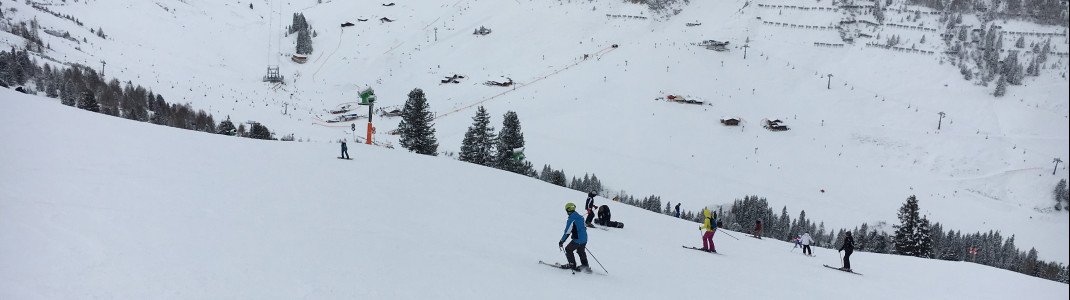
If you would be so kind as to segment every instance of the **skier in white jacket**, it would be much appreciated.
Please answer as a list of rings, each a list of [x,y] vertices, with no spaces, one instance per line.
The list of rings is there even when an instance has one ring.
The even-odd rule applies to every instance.
[[[800,242],[803,246],[803,254],[810,256],[813,256],[812,250],[810,246],[813,242],[812,238],[808,232],[805,232],[800,238]]]

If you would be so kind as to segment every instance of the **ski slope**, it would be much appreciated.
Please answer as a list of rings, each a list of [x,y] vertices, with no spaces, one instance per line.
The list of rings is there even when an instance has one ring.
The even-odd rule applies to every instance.
[[[105,74],[148,86],[171,102],[189,102],[220,117],[261,121],[280,134],[321,142],[362,135],[363,122],[351,133],[348,123],[324,127],[325,111],[355,100],[358,89],[374,87],[382,108],[400,108],[408,91],[422,87],[439,118],[435,121],[441,151],[457,151],[477,104],[487,107],[497,128],[505,111],[517,111],[527,139],[526,157],[537,166],[548,163],[574,177],[592,171],[612,188],[640,195],[656,194],[691,211],[751,194],[767,197],[774,210],[786,205],[793,216],[801,210],[830,228],[854,227],[862,223],[895,222],[897,209],[908,195],[918,195],[923,213],[948,227],[968,232],[998,230],[1024,248],[1037,247],[1043,260],[1070,262],[1070,217],[1052,210],[1051,188],[1069,173],[1064,166],[1052,172],[1052,158],[1070,158],[1070,85],[1065,77],[1066,57],[1053,57],[1041,75],[1009,88],[1006,97],[992,98],[992,89],[965,81],[944,56],[897,52],[864,46],[863,41],[839,48],[819,47],[813,43],[842,43],[836,31],[774,26],[764,22],[830,27],[843,19],[845,13],[775,9],[756,4],[830,7],[829,1],[693,1],[670,19],[623,1],[576,1],[410,0],[388,8],[375,1],[260,1],[245,2],[194,0],[99,0],[74,2],[47,1],[51,10],[77,16],[88,28],[37,11],[20,2],[3,3],[19,9],[8,16],[21,19],[37,18],[43,27],[70,31],[77,37],[88,36],[87,42],[77,44],[42,34],[51,49],[52,60],[96,66],[106,60]],[[295,35],[283,35],[293,13],[304,13],[318,34],[308,64],[291,63]],[[887,27],[866,34],[901,35],[905,46],[940,53],[939,33]],[[941,26],[934,15],[910,22],[906,13],[888,13],[888,22],[934,28]],[[1060,32],[1066,28],[1016,22],[1000,23],[1008,31]],[[260,81],[267,65],[279,65],[288,84],[277,88]],[[398,143],[388,132],[397,126],[398,118],[378,118],[376,140]],[[672,93],[710,102],[711,106],[692,106],[652,100]],[[793,130],[770,133],[759,126],[763,118],[782,118]],[[711,39],[731,42],[729,52],[714,52],[690,44]],[[484,86],[483,81],[512,77],[518,84],[515,89]],[[742,117],[744,127],[722,127],[720,117]],[[440,79],[455,74],[467,76],[460,84],[439,84]],[[1054,51],[1067,52],[1065,37],[1055,37]],[[87,29],[103,27],[109,39],[94,38]],[[494,31],[478,38],[470,33],[481,25]],[[939,111],[947,114],[940,131],[935,129]],[[16,37],[1,35],[3,43],[21,45]],[[647,17],[620,19],[606,14]],[[1014,37],[1007,35],[1003,45],[1012,45]],[[980,25],[967,16],[966,24]]]
[[[538,260],[565,261],[556,246],[564,225],[563,203],[583,201],[585,195],[528,178],[439,157],[429,157],[359,145],[350,147],[353,161],[337,160],[335,144],[270,142],[192,132],[89,113],[47,99],[0,89],[0,166],[0,296],[5,299],[110,298],[247,298],[270,299],[307,298],[479,298],[546,299],[581,292],[598,298],[659,299],[712,295],[730,299],[802,298],[931,299],[1002,299],[1006,298],[1063,299],[1070,296],[1064,284],[974,264],[856,252],[851,263],[864,277],[827,269],[822,264],[839,265],[835,251],[817,248],[813,259],[791,251],[791,243],[747,238],[740,232],[719,232],[714,239],[723,257],[680,248],[700,243],[697,224],[610,202],[615,219],[625,223],[625,230],[588,230],[591,250],[609,272],[607,276],[569,273],[539,265]],[[37,115],[50,115],[80,124],[76,127],[35,121]]]

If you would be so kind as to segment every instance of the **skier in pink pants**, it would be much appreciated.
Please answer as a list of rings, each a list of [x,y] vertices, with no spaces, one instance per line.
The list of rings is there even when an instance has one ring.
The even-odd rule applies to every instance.
[[[704,223],[700,228],[700,230],[705,230],[702,238],[703,240],[703,246],[702,250],[710,252],[716,253],[716,249],[712,239],[715,234],[717,226],[716,214],[707,209],[703,209],[703,213],[705,217]]]

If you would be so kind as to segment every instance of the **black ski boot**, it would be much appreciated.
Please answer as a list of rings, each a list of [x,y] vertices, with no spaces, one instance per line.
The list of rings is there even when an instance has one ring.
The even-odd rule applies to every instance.
[[[581,265],[577,267],[576,267],[575,271],[581,271],[587,273],[592,273],[592,270],[589,265]]]

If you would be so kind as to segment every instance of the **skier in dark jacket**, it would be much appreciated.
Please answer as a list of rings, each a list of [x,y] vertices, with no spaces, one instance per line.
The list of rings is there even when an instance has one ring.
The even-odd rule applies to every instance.
[[[760,239],[761,239],[763,227],[762,228],[762,224],[760,220],[757,220],[756,223],[754,230],[753,237]]]
[[[614,221],[612,220],[611,211],[608,205],[601,205],[597,211],[597,217],[595,220],[595,224],[604,226],[612,228],[623,228],[623,222]]]
[[[347,150],[347,145],[345,141],[346,140],[341,140],[341,156],[338,158],[349,159],[350,159],[350,157]]]
[[[844,241],[839,250],[844,252],[843,259],[843,266],[840,270],[848,271],[852,271],[850,261],[850,257],[853,252],[854,247],[853,244],[853,240],[851,232],[847,231]]]
[[[597,195],[597,192],[593,191],[588,193],[588,197],[586,200],[585,208],[587,213],[585,224],[588,227],[594,228],[592,221],[594,220],[595,216],[596,205],[594,203],[594,199]]]
[[[565,205],[565,209],[568,216],[564,233],[559,242],[559,248],[564,247],[568,264],[562,267],[578,271],[582,270],[588,272],[590,272],[586,255],[585,248],[587,241],[587,236],[586,229],[583,224],[583,217],[575,211],[576,205],[570,202]],[[574,251],[579,253],[581,264],[578,266],[575,264]],[[564,246],[565,240],[571,235],[572,239],[567,246]]]
[[[677,203],[675,206],[675,212],[674,216],[677,218],[680,218],[680,203]]]
[[[594,220],[594,224],[605,226],[610,226],[609,222],[611,221],[611,211],[607,205],[601,205],[598,210],[596,219]]]

